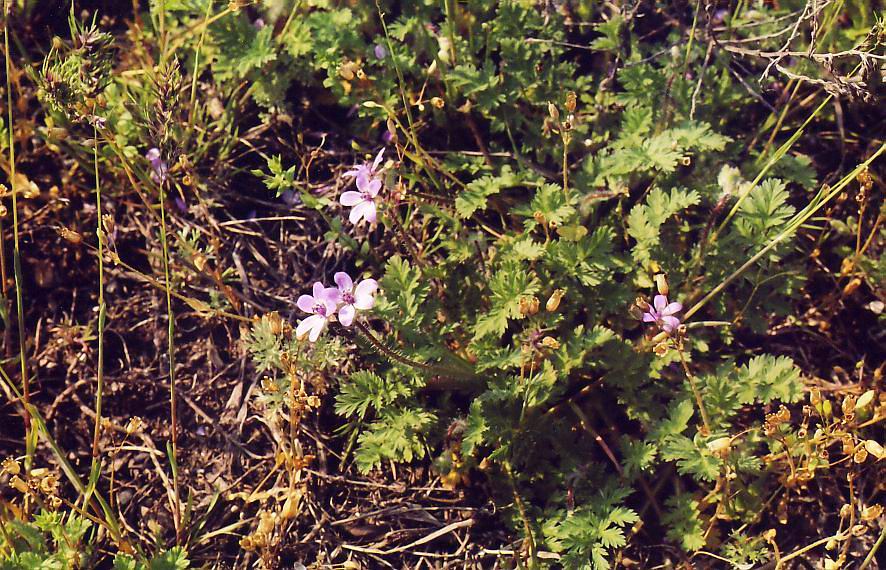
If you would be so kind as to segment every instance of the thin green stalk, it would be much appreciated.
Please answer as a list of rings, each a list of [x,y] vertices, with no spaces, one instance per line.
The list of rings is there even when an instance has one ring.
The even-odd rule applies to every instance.
[[[172,302],[169,262],[169,255],[165,205],[166,201],[165,186],[166,182],[161,180],[159,185],[160,191],[161,237],[164,271],[164,286],[167,304],[168,333],[167,351],[169,363],[170,403],[170,427],[171,431],[170,450],[172,469],[173,491],[173,518],[176,535],[176,543],[181,545],[181,505],[178,479],[177,456],[177,432],[178,428],[177,415],[175,368],[174,333],[175,318]]]
[[[769,171],[787,152],[800,137],[804,133],[806,128],[824,107],[829,103],[833,96],[829,94],[822,102],[810,115],[798,129],[792,134],[790,138],[777,149],[774,154],[764,166],[749,186],[743,192],[721,223],[709,238],[708,243],[714,243],[719,235],[732,218],[738,211],[743,202]]]
[[[92,450],[92,460],[89,489],[89,493],[94,489],[99,477],[101,466],[99,445],[101,434],[104,379],[104,333],[106,317],[106,305],[104,295],[104,268],[103,264],[104,256],[103,242],[101,189],[99,171],[98,138],[98,130],[94,125],[94,142],[93,151],[97,217],[96,228],[96,234],[98,238],[98,303],[99,309],[97,329],[98,350],[97,359],[97,383],[95,399],[95,419]]]
[[[837,185],[830,189],[826,187],[822,188],[817,196],[801,211],[794,216],[785,229],[776,236],[765,246],[734,272],[726,278],[686,312],[683,320],[687,320],[727,286],[751,267],[761,258],[796,231],[810,218],[825,206],[845,188],[864,169],[886,151],[886,142],[875,153],[845,176],[840,181]]]
[[[208,26],[203,26],[198,44],[195,53],[193,74],[190,94],[188,124],[187,132],[188,138],[192,131],[195,118],[196,106],[196,96],[197,80],[199,73],[199,68],[200,56],[204,43]],[[208,21],[213,1],[208,2],[204,16],[204,22]]]
[[[42,437],[53,453],[62,471],[70,482],[81,495],[86,495],[86,486],[80,478],[68,459],[65,451],[61,449],[50,433],[45,422],[37,409],[29,404],[24,403],[23,394],[2,367],[0,367],[0,378],[16,398],[23,408],[23,415],[27,413],[35,427],[34,432]],[[107,502],[97,490],[92,494],[99,507],[90,502],[91,506],[97,514],[101,513],[112,537],[117,544],[123,544],[120,524]]]
[[[15,186],[16,171],[15,166],[15,145],[13,114],[13,100],[12,95],[13,83],[10,79],[12,75],[9,41],[8,18],[10,11],[9,0],[4,1],[4,32],[5,66],[7,85],[8,138],[10,176],[12,199],[14,244],[13,258],[16,301],[17,322],[20,358],[20,367],[22,387],[22,396],[25,407],[24,419],[25,425],[26,447],[25,467],[26,471],[30,470],[36,445],[31,423],[30,409],[30,383],[27,371],[27,366],[25,346],[25,335],[22,288],[23,284],[21,265],[18,212],[17,203],[17,190]]]

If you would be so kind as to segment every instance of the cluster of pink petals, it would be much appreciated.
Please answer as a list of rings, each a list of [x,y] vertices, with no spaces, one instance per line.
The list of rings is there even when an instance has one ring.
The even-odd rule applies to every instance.
[[[356,178],[357,191],[345,191],[340,198],[340,203],[344,206],[352,208],[349,217],[349,221],[356,226],[363,218],[370,224],[375,223],[377,216],[377,210],[376,199],[383,185],[380,170],[380,166],[383,159],[384,149],[381,149],[372,163],[365,162],[344,173],[344,176]]]
[[[300,339],[307,335],[310,342],[316,342],[336,314],[339,322],[346,327],[352,326],[358,311],[366,311],[374,306],[378,283],[373,279],[367,279],[355,284],[350,276],[344,272],[338,272],[334,275],[335,287],[327,287],[319,281],[314,283],[311,295],[301,295],[297,302],[298,308],[310,315],[299,323],[296,329],[296,336]]]
[[[680,325],[680,319],[674,315],[682,310],[683,306],[678,302],[668,302],[668,298],[664,295],[656,295],[653,300],[653,304],[643,315],[643,321],[655,323],[662,330],[671,335]]]

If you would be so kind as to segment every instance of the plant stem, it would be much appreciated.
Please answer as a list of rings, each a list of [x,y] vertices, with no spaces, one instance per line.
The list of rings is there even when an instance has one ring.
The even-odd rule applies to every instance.
[[[181,545],[181,512],[179,486],[178,482],[177,439],[178,424],[177,419],[175,368],[174,335],[175,318],[172,302],[169,262],[169,256],[165,204],[165,181],[161,180],[159,185],[160,195],[161,236],[164,271],[164,284],[167,306],[168,332],[167,352],[169,363],[170,405],[170,423],[171,437],[170,444],[171,450],[173,490],[173,518],[176,535],[176,543]]]
[[[95,145],[93,150],[96,202],[96,234],[98,238],[98,302],[99,310],[97,328],[98,351],[97,358],[97,383],[95,399],[95,419],[92,450],[91,482],[93,483],[97,480],[100,467],[99,456],[99,449],[101,433],[103,388],[104,384],[104,334],[106,315],[106,305],[104,297],[104,283],[103,248],[104,236],[102,228],[102,210],[101,191],[99,171],[98,136],[97,127],[93,127]]]
[[[680,357],[681,363],[692,391],[695,397],[703,422],[707,435],[712,434],[711,425],[701,394],[696,385],[693,374],[690,371],[681,347],[677,351]]]
[[[26,442],[25,471],[29,471],[35,449],[35,443],[32,433],[30,410],[30,384],[27,368],[25,345],[25,333],[23,309],[22,278],[17,197],[15,161],[15,145],[12,90],[13,90],[12,72],[9,43],[8,16],[10,12],[10,0],[4,0],[4,33],[5,67],[7,87],[8,136],[10,180],[12,199],[14,244],[13,258],[16,301],[17,322],[20,358],[20,366]]]

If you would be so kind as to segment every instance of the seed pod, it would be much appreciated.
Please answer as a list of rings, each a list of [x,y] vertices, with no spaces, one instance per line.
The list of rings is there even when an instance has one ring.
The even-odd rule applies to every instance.
[[[846,297],[851,295],[859,288],[863,281],[857,277],[849,281],[844,287],[842,291],[842,296]]]
[[[873,401],[876,394],[874,390],[868,390],[857,399],[855,405],[855,410],[860,411],[866,409]]]
[[[549,298],[546,303],[546,310],[549,312],[555,312],[558,308],[562,299],[566,292],[562,289],[556,289]]]
[[[21,467],[19,463],[14,459],[10,457],[4,459],[0,467],[5,472],[13,476],[18,475],[21,471]]]
[[[576,95],[574,91],[569,91],[566,96],[566,100],[565,105],[566,108],[569,113],[574,113],[576,106]]]
[[[870,454],[875,456],[878,460],[882,459],[886,456],[886,452],[881,444],[874,440],[870,439],[864,441],[864,447]]]
[[[78,244],[82,242],[82,237],[76,232],[67,228],[63,227],[59,227],[57,230],[58,235],[67,241],[73,244]]]
[[[662,273],[654,275],[654,279],[657,289],[658,293],[667,297],[669,294],[669,287],[666,275]]]
[[[520,298],[519,303],[519,309],[522,316],[530,316],[535,314],[538,312],[540,303],[537,297],[533,296],[525,296]]]
[[[17,476],[13,476],[10,480],[9,485],[14,488],[21,493],[26,493],[30,490],[27,484],[24,480]]]

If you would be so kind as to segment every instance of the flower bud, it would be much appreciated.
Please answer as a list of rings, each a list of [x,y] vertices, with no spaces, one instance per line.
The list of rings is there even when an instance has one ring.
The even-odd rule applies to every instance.
[[[667,297],[669,294],[669,286],[667,280],[666,275],[662,273],[654,275],[654,279],[657,289],[658,293]]]
[[[546,310],[549,312],[555,312],[558,308],[562,299],[566,292],[562,289],[556,289],[551,295],[546,304]]]
[[[876,394],[874,390],[868,390],[858,398],[855,404],[855,410],[860,411],[865,409],[870,406],[873,401]]]
[[[713,440],[707,443],[706,446],[712,453],[721,457],[727,454],[731,447],[732,437],[722,437]]]

